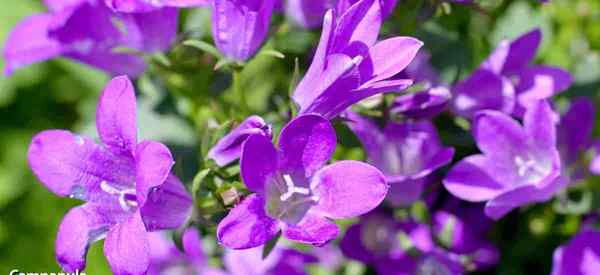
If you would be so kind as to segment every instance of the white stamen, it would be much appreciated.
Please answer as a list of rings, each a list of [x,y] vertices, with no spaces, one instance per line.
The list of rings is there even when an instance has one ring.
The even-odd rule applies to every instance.
[[[295,186],[293,181],[289,174],[284,174],[283,177],[286,184],[287,191],[279,197],[281,201],[285,201],[292,197],[295,193],[306,195],[310,194],[310,190],[308,188],[300,187]]]
[[[131,194],[135,195],[135,191],[134,189],[130,189],[120,190],[119,189],[112,186],[107,182],[103,180],[100,184],[100,189],[108,194],[118,196],[118,200],[119,204],[123,210],[127,211],[131,210],[132,207],[137,207],[138,205],[136,201],[128,200],[126,199],[126,195]]]
[[[525,176],[528,171],[531,171],[538,174],[542,175],[546,173],[548,171],[546,171],[541,167],[537,166],[535,161],[531,159],[525,160],[519,156],[516,156],[514,161],[517,166],[518,170],[518,175],[521,176]]]
[[[109,194],[114,195],[120,195],[121,193],[122,192],[118,189],[112,186],[107,182],[106,181],[102,181],[100,184],[100,186],[101,190]]]

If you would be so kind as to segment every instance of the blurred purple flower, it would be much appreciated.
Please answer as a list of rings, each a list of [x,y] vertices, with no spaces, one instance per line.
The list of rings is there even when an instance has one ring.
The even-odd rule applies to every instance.
[[[149,257],[147,231],[176,228],[182,224],[189,214],[192,201],[181,182],[170,171],[174,161],[168,148],[159,142],[151,141],[137,142],[136,111],[136,99],[132,84],[127,77],[116,77],[108,84],[100,98],[96,115],[97,130],[103,145],[96,144],[93,140],[62,130],[50,130],[39,133],[33,139],[28,152],[29,164],[37,178],[51,191],[58,195],[82,200],[87,203],[70,210],[62,220],[56,240],[56,258],[63,269],[68,272],[85,269],[87,250],[90,244],[105,237],[104,252],[114,274],[144,274],[149,264]]]
[[[586,97],[580,97],[572,100],[567,111],[561,118],[557,131],[557,143],[562,162],[563,172],[568,179],[570,183],[574,183],[581,179],[586,175],[588,167],[583,167],[580,161],[582,157],[588,150],[592,148],[592,135],[595,122],[595,115],[596,109],[593,101]]]
[[[307,275],[306,269],[305,265],[310,264],[318,263],[318,259],[312,255],[292,249],[284,248],[280,246],[276,246],[270,253],[267,258],[263,259],[262,255],[263,251],[263,246],[242,250],[226,250],[223,260],[224,264],[230,275]]]
[[[173,8],[166,8],[144,13],[122,14],[114,13],[101,2],[92,0],[73,0],[67,1],[47,0],[45,2],[51,12],[29,16],[22,21],[8,34],[4,54],[6,62],[4,74],[9,75],[16,69],[35,63],[60,56],[67,57],[115,75],[124,74],[134,77],[142,73],[147,65],[142,58],[132,54],[114,52],[115,47],[123,47],[144,52],[164,51],[170,47],[176,36],[177,22],[177,10]]]
[[[552,275],[596,275],[600,269],[600,232],[593,229],[585,229],[574,237],[566,244],[557,248],[554,253]]]
[[[506,114],[490,110],[478,112],[474,118],[472,133],[482,154],[468,156],[453,167],[444,180],[444,185],[449,192],[461,199],[474,202],[480,202],[487,201],[485,208],[486,215],[494,219],[498,219],[502,217],[513,209],[529,203],[545,201],[549,199],[567,183],[562,173],[561,162],[556,145],[556,126],[557,116],[546,101],[540,100],[527,109],[524,117],[523,126]]]
[[[598,175],[600,175],[600,141],[596,141],[593,148],[595,154],[590,164],[589,168],[591,173]]]
[[[453,90],[454,97],[452,103],[452,108],[457,114],[471,119],[477,111],[489,109],[496,110],[519,117],[523,116],[525,109],[532,105],[538,100],[550,98],[554,95],[567,89],[572,84],[572,78],[568,72],[560,68],[542,65],[529,65],[530,61],[534,58],[541,41],[542,35],[540,29],[536,29],[523,35],[511,42],[503,40],[493,53],[466,79],[456,85]]]
[[[395,37],[377,42],[377,38],[382,21],[379,1],[373,0],[362,0],[351,6],[337,21],[335,10],[331,10],[326,13],[324,20],[320,41],[311,65],[294,92],[293,99],[299,106],[300,114],[316,113],[328,118],[333,118],[355,103],[379,93],[402,90],[412,84],[412,80],[406,79],[388,80],[404,69],[412,60],[423,43],[416,39],[409,37]]]
[[[432,274],[462,274],[463,270],[462,266],[458,260],[458,256],[446,252],[436,246],[432,237],[432,233],[427,225],[422,224],[412,221],[399,222],[381,213],[371,213],[362,217],[360,223],[350,226],[340,244],[340,248],[346,257],[374,266],[378,274],[387,275]]]
[[[360,0],[288,0],[286,3],[286,14],[297,24],[306,28],[313,28],[318,26],[323,23],[323,18],[327,11],[335,8],[337,13],[342,14],[354,4]],[[379,0],[381,7],[382,18],[388,17],[393,11],[397,3],[397,0]]]
[[[214,160],[220,166],[224,166],[236,160],[241,156],[242,146],[245,141],[250,135],[257,134],[263,135],[270,139],[272,135],[272,131],[271,126],[264,121],[261,117],[255,115],[249,117],[229,133],[218,141],[216,145],[211,148],[208,153],[208,157]]]
[[[190,274],[203,275],[223,275],[228,274],[221,270],[209,266],[207,258],[203,250],[199,232],[194,228],[187,228],[182,237],[182,243],[183,253],[176,247],[174,243],[170,240],[161,232],[153,232],[148,234],[149,247],[150,251],[150,265],[148,271],[148,275],[186,275]]]
[[[399,123],[390,121],[382,131],[373,121],[352,112],[346,112],[347,120],[346,125],[356,134],[366,151],[368,162],[382,171],[391,187],[387,198],[392,204],[406,206],[411,204],[419,198],[425,184],[429,182],[427,177],[434,171],[451,162],[455,149],[442,146],[433,124],[428,120],[416,121],[410,121]]]
[[[220,244],[233,249],[245,249],[259,246],[276,236],[279,230],[283,230],[283,236],[290,240],[320,246],[332,240],[338,235],[339,228],[328,219],[344,219],[364,214],[379,205],[388,191],[388,186],[382,173],[370,165],[356,161],[342,161],[323,167],[332,156],[336,146],[336,136],[333,128],[328,120],[318,115],[304,115],[296,118],[284,127],[279,138],[279,148],[275,148],[268,137],[259,134],[251,135],[243,145],[241,160],[241,176],[247,188],[254,193],[235,206],[220,223],[217,230],[217,236]]]
[[[148,12],[167,7],[192,7],[205,6],[209,5],[211,0],[103,0],[107,6],[115,11],[120,12],[132,13],[133,12]]]
[[[256,53],[266,38],[268,33],[271,17],[273,11],[275,0],[214,0],[212,3],[212,32],[215,43],[220,52],[228,58],[238,61],[246,61]]]

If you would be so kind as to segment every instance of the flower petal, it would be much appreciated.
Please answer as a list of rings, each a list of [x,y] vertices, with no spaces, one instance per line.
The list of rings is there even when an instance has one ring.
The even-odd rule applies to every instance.
[[[336,224],[325,218],[309,212],[298,224],[293,225],[287,224],[283,231],[283,236],[292,241],[318,246],[322,246],[335,239],[339,233],[339,229]]]
[[[522,35],[511,43],[509,52],[503,67],[502,74],[510,74],[515,73],[519,70],[525,67],[534,58],[541,41],[542,34],[540,29],[535,29]]]
[[[165,51],[169,49],[176,39],[178,18],[178,10],[174,8],[162,8],[153,11],[123,15],[121,17],[127,30],[126,42],[129,47],[150,53],[158,51]]]
[[[148,231],[152,231],[170,229],[175,229],[181,226],[191,214],[191,207],[193,203],[191,196],[189,195],[184,186],[177,177],[171,174],[167,178],[164,183],[148,194],[148,198],[140,211],[145,225]]]
[[[453,167],[448,173],[446,177],[443,181],[445,188],[453,195],[461,199],[474,202],[484,201],[489,200],[500,194],[504,188],[504,184],[510,183],[500,183],[494,178],[493,174],[502,174],[502,169],[499,172],[494,162],[482,155],[472,155],[462,160]]]
[[[339,245],[340,249],[346,257],[366,263],[372,262],[374,257],[374,253],[368,250],[363,243],[363,233],[362,229],[365,224],[354,224],[347,229]]]
[[[335,131],[328,120],[318,115],[303,115],[296,118],[290,122],[282,129],[279,141],[282,159],[279,167],[291,175],[305,178],[309,178],[331,158],[336,146],[336,138]]]
[[[161,143],[152,141],[144,141],[138,145],[135,153],[136,167],[136,189],[137,201],[140,206],[144,205],[149,192],[154,188],[162,185],[169,175],[174,162],[173,158],[168,148]]]
[[[271,138],[271,126],[266,123],[261,117],[255,115],[247,118],[238,126],[218,141],[208,152],[208,157],[214,160],[220,166],[224,166],[234,161],[240,157],[242,149],[242,145],[251,134],[259,134]]]
[[[592,136],[596,114],[596,108],[591,98],[585,97],[578,97],[571,101],[569,108],[560,121],[557,132],[558,144],[561,151],[561,157],[567,165],[575,163],[579,157],[581,152],[592,145]]]
[[[509,113],[513,110],[515,102],[514,93],[514,89],[510,83],[499,76],[488,70],[480,69],[474,72],[466,79],[460,82],[454,87],[453,92],[454,96],[451,104],[453,111],[462,116],[470,118],[478,111],[483,110],[497,110]]]
[[[217,230],[217,237],[221,245],[233,249],[245,249],[259,246],[276,236],[279,230],[279,226],[277,221],[267,216],[265,212],[265,202],[263,198],[255,194],[252,194],[244,199],[241,203],[235,206],[223,220],[219,224]]]
[[[525,132],[532,141],[533,145],[540,151],[551,156],[556,149],[556,124],[558,120],[558,116],[551,108],[548,102],[544,100],[540,100],[535,103],[526,111],[523,123]]]
[[[311,188],[313,192],[319,199],[318,204],[311,209],[320,212],[325,216],[335,219],[340,219],[349,218],[361,215],[370,211],[379,205],[386,196],[389,186],[386,182],[384,175],[376,168],[363,162],[355,161],[339,161],[320,170],[313,178],[311,184]]]
[[[125,76],[120,76],[113,79],[108,83],[99,99],[96,115],[96,121],[98,133],[101,140],[110,151],[118,155],[133,157],[137,143],[136,104],[136,99],[132,82]]]
[[[244,183],[250,191],[263,195],[265,186],[269,177],[278,171],[278,153],[271,142],[270,138],[258,134],[254,134],[249,136],[242,146],[242,153],[240,163],[240,173]]]
[[[48,14],[36,14],[28,17],[24,19],[15,26],[8,35],[3,52],[6,63],[4,69],[4,73],[7,77],[15,70],[22,67],[49,59],[60,55],[63,50],[59,42],[53,39],[48,36],[48,30],[52,20],[52,15]]]
[[[336,33],[334,39],[333,52],[341,52],[349,45],[353,43],[361,43],[367,46],[371,46],[376,42],[382,22],[381,6],[379,0],[363,0],[356,3],[341,15],[336,28]]]
[[[415,57],[418,51],[424,43],[412,37],[399,36],[378,42],[372,47],[369,50],[369,54],[361,64],[361,75],[368,77],[368,82],[375,82],[387,79],[397,74],[408,66]]]
[[[107,199],[107,194],[101,190],[101,183],[104,182],[117,184],[126,187],[136,180],[133,176],[134,166],[133,161],[117,158],[108,152],[102,147],[94,143],[91,139],[75,135],[67,131],[57,130],[49,130],[40,133],[34,137],[28,151],[28,159],[30,167],[39,180],[51,191],[60,196],[70,196],[78,199],[98,202]]]
[[[497,111],[479,111],[476,115],[474,120],[472,132],[478,147],[487,156],[499,160],[508,161],[513,162],[515,156],[527,151],[527,146],[528,140],[525,132],[516,120],[505,114]]]
[[[399,96],[395,98],[390,110],[393,113],[399,113],[405,116],[416,119],[431,119],[443,111],[447,106],[451,98],[451,93],[446,87],[438,86],[420,92]]]
[[[381,130],[374,122],[369,119],[351,111],[347,111],[344,116],[349,120],[345,123],[358,138],[364,147],[369,162],[377,167],[384,167],[383,150],[384,150],[383,145],[384,137]]]
[[[106,212],[102,210],[101,206],[93,203],[88,203],[81,206],[72,208],[64,217],[59,228],[55,244],[55,249],[57,261],[64,271],[69,272],[76,272],[76,270],[82,271],[86,265],[86,256],[88,248],[90,244],[103,238],[105,233],[108,232],[109,228],[114,222]]]
[[[182,238],[182,243],[183,249],[188,260],[192,262],[195,265],[199,267],[201,266],[206,267],[207,265],[207,257],[202,246],[202,241],[200,237],[201,236],[197,229],[193,227],[188,227],[184,232]]]
[[[139,212],[135,212],[125,221],[113,227],[107,235],[104,245],[104,253],[107,259],[113,273],[117,275],[139,275],[146,274],[150,261],[150,252],[149,243],[146,230],[143,223]]]
[[[390,181],[393,179],[388,178],[388,182],[390,182],[390,188],[388,193],[386,197],[386,201],[392,205],[398,207],[408,207],[418,200],[421,196],[426,184],[430,182],[429,178],[426,177],[413,180],[406,180],[394,182]]]

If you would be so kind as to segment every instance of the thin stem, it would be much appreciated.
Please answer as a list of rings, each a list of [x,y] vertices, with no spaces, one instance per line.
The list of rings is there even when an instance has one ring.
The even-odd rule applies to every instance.
[[[232,72],[233,80],[233,91],[234,95],[238,97],[238,103],[240,110],[245,114],[243,115],[247,114],[249,109],[248,106],[245,93],[242,89],[241,77],[241,73],[242,69],[240,68],[234,68]]]

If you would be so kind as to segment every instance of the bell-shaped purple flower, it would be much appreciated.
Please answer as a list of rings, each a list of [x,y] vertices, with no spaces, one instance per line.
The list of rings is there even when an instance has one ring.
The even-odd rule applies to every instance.
[[[294,92],[293,99],[298,105],[300,114],[316,113],[328,118],[333,118],[355,103],[373,95],[385,92],[399,91],[411,85],[413,81],[406,79],[390,79],[405,68],[412,60],[423,43],[415,38],[407,37],[394,37],[378,42],[377,38],[382,20],[380,3],[376,0],[360,0],[345,11],[338,20],[335,10],[328,11],[324,17],[323,28],[319,44],[310,67]]]
[[[478,111],[487,109],[496,110],[519,117],[523,116],[525,109],[534,104],[537,100],[547,99],[558,93],[567,89],[572,84],[572,79],[569,73],[560,68],[542,65],[529,65],[536,53],[541,41],[542,35],[540,29],[536,29],[523,35],[511,42],[503,40],[493,53],[469,77],[456,85],[453,90],[454,97],[452,103],[453,110],[459,115],[470,118]]]
[[[587,168],[582,166],[581,159],[589,149],[593,149],[592,135],[595,122],[595,117],[596,109],[593,101],[586,97],[580,97],[572,100],[568,109],[562,117],[557,129],[557,143],[562,162],[563,172],[569,180],[569,183],[574,183],[586,176]]]
[[[286,3],[286,14],[291,18],[294,23],[306,28],[313,28],[318,26],[323,23],[323,18],[327,11],[334,8],[341,15],[359,0],[288,0]],[[397,0],[377,0],[380,1],[382,18],[388,17],[393,11],[397,3]]]
[[[409,205],[419,198],[425,184],[429,183],[428,176],[434,171],[451,162],[455,149],[442,146],[434,126],[431,122],[426,120],[418,121],[410,121],[399,123],[390,121],[382,131],[373,121],[352,112],[347,112],[346,116],[348,120],[346,124],[358,137],[366,151],[368,162],[382,171],[391,186],[388,199],[393,205]]]
[[[155,10],[167,7],[191,7],[206,6],[210,4],[210,0],[144,0],[104,0],[105,4],[110,8],[118,12],[132,13],[155,11]]]
[[[309,274],[306,270],[306,265],[318,263],[318,258],[310,254],[298,251],[294,249],[287,248],[277,245],[267,257],[263,259],[263,246],[242,250],[236,250],[226,249],[223,261],[229,275],[290,275],[305,275]]]
[[[214,160],[220,166],[224,166],[236,160],[241,156],[242,146],[245,141],[250,135],[257,134],[263,135],[268,138],[271,138],[272,133],[271,126],[264,121],[260,116],[250,116],[229,133],[218,141],[216,145],[211,148],[208,153],[208,157]]]
[[[12,30],[7,39],[4,51],[5,65],[4,74],[9,75],[16,69],[35,63],[60,56],[67,57],[115,75],[124,74],[131,76],[136,76],[142,73],[147,65],[142,58],[132,54],[113,52],[116,47],[124,47],[144,52],[162,51],[168,49],[175,38],[177,26],[177,10],[173,8],[159,9],[151,12],[130,14],[118,14],[111,11],[103,2],[90,0],[54,1],[44,1],[51,12],[31,16],[23,20]]]
[[[553,262],[553,267],[551,275],[590,275],[597,274],[600,269],[600,232],[593,229],[583,229],[585,230],[579,233],[566,244],[556,249],[554,253]]]
[[[68,272],[85,269],[85,254],[90,244],[105,237],[104,252],[114,274],[145,274],[150,262],[147,231],[176,228],[182,224],[189,215],[192,201],[181,182],[170,172],[174,162],[169,149],[163,144],[153,141],[137,142],[136,111],[136,99],[132,84],[126,77],[117,77],[108,84],[100,98],[96,115],[97,128],[102,146],[92,140],[63,130],[50,130],[39,133],[33,139],[28,152],[29,164],[37,178],[52,192],[60,196],[69,197],[86,201],[83,205],[71,209],[62,220],[56,240],[56,258],[63,269]]]
[[[513,209],[529,203],[545,201],[549,199],[566,184],[561,170],[561,162],[556,144],[556,126],[557,116],[546,101],[542,100],[532,105],[525,114],[522,126],[508,115],[498,111],[481,111],[475,115],[472,132],[478,147],[482,154],[468,156],[453,167],[444,180],[444,186],[451,193],[461,199],[474,202],[486,202],[485,211],[486,215],[494,219],[499,219]]]
[[[275,2],[274,0],[215,0],[211,2],[213,7],[212,16],[212,28],[213,38],[218,49],[226,57],[236,61],[246,61],[255,54],[266,38],[268,33],[271,17]]]
[[[279,148],[275,148],[269,138],[259,134],[251,135],[243,145],[241,161],[241,175],[246,186],[253,193],[233,208],[230,212],[220,223],[217,230],[217,236],[220,244],[233,249],[245,249],[259,246],[271,239],[281,230],[285,238],[293,241],[321,246],[332,240],[338,235],[339,229],[330,219],[344,219],[364,214],[379,205],[386,195],[388,186],[382,173],[368,164],[356,161],[341,161],[324,166],[331,157],[336,147],[336,137],[334,129],[328,120],[318,115],[300,115],[284,127],[279,138]]]

